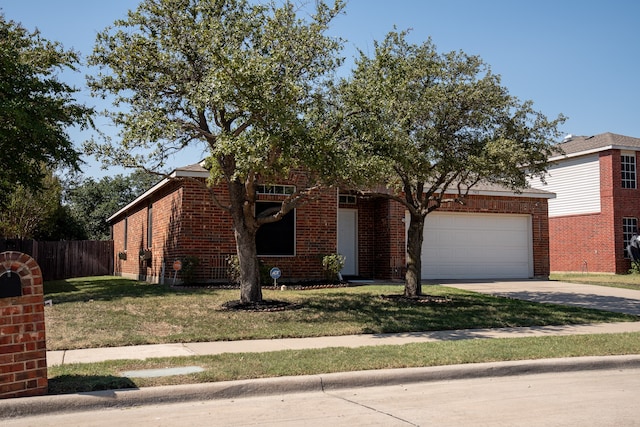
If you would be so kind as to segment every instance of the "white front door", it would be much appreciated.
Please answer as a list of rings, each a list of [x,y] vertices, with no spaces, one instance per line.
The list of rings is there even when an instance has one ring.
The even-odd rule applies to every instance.
[[[353,209],[338,209],[338,253],[346,257],[344,267],[341,271],[342,275],[358,275],[357,254],[357,210]]]

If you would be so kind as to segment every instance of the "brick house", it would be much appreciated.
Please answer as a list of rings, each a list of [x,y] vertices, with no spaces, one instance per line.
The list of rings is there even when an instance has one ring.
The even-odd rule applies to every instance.
[[[198,164],[180,168],[109,218],[114,242],[115,274],[152,282],[170,282],[177,276],[173,268],[174,261],[190,256],[198,256],[197,281],[227,281],[227,257],[236,253],[231,217],[215,203],[205,188],[193,179],[204,181],[209,173]],[[404,278],[406,221],[404,208],[396,202],[382,199],[362,199],[346,192],[331,188],[312,201],[296,209],[279,222],[262,226],[258,233],[257,246],[261,261],[268,266],[277,266],[282,272],[282,280],[313,280],[323,278],[322,256],[338,252],[348,257],[342,275],[374,279],[400,279]],[[548,277],[549,267],[547,200],[554,196],[546,191],[530,189],[518,194],[493,186],[476,187],[464,205],[445,206],[427,217],[423,263],[423,278],[515,278]],[[267,209],[294,191],[296,185],[304,185],[304,174],[295,174],[277,185],[259,186],[257,209]],[[215,190],[222,205],[226,203],[224,186]]]
[[[568,136],[558,146],[564,153],[549,159],[554,163],[549,169],[545,184],[532,182],[533,186],[556,193],[556,198],[549,201],[550,245],[550,271],[581,272],[627,273],[631,263],[626,256],[625,248],[637,228],[640,215],[640,189],[638,189],[636,169],[640,139],[611,133],[604,133],[593,136]]]

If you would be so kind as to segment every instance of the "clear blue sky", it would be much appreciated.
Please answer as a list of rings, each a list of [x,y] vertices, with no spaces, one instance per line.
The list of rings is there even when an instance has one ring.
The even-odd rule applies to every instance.
[[[523,100],[532,100],[535,108],[552,119],[561,113],[569,118],[561,128],[564,134],[591,135],[607,131],[640,138],[640,1],[634,0],[347,0],[346,14],[334,21],[331,34],[347,39],[343,54],[349,61],[359,49],[372,53],[374,40],[381,40],[395,25],[399,30],[412,29],[409,40],[419,44],[430,36],[440,52],[459,50],[482,57],[502,79],[511,94]],[[0,0],[0,8],[5,18],[20,22],[28,29],[39,28],[45,38],[61,42],[67,48],[79,50],[85,58],[92,50],[96,34],[138,4],[138,0]],[[97,102],[88,96],[84,83],[84,72],[66,79],[84,92],[79,99],[90,104]],[[177,158],[174,167],[198,161],[201,153],[197,150]],[[92,162],[84,168],[88,176],[100,176],[117,171],[100,171]],[[72,137],[79,145],[84,136],[71,131]],[[298,0],[310,4],[314,0]]]

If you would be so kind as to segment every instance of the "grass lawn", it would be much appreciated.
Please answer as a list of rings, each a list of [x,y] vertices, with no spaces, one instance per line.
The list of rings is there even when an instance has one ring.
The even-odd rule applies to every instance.
[[[478,328],[574,324],[639,320],[633,316],[579,308],[534,303],[490,296],[437,285],[423,287],[424,293],[450,298],[449,303],[410,304],[384,299],[380,295],[403,293],[400,285],[378,285],[308,290],[264,291],[264,299],[283,300],[300,305],[298,309],[275,312],[248,312],[223,310],[223,303],[240,298],[238,289],[183,289],[134,281],[116,277],[94,277],[45,283],[45,298],[53,300],[53,305],[45,308],[48,350],[53,350],[165,343],[300,337]]]
[[[185,384],[297,375],[306,375],[364,370],[452,365],[456,364],[566,357],[640,354],[640,333],[626,333],[574,336],[463,340],[374,347],[292,350],[262,353],[226,354],[207,356],[110,361],[98,363],[61,365],[49,368],[49,394],[59,394],[113,389]],[[198,366],[204,368],[202,373],[152,378],[130,378],[122,376],[122,372],[131,370],[154,369],[182,366]]]
[[[567,282],[616,287],[638,290],[640,290],[640,275],[636,274],[619,275],[607,274],[595,274],[561,273],[551,274],[550,279],[553,280]]]
[[[310,290],[264,291],[264,298],[300,304],[298,309],[279,312],[241,312],[223,310],[222,304],[239,298],[239,290],[205,289],[182,289],[133,281],[115,277],[94,277],[45,283],[45,299],[53,299],[53,305],[45,308],[48,350],[159,343],[355,334],[497,327],[573,324],[638,320],[637,316],[499,298],[437,285],[423,287],[425,293],[450,299],[449,303],[412,305],[381,298],[381,295],[402,293],[401,285],[371,286]],[[49,367],[49,393],[54,394],[111,389],[219,381],[375,369],[446,365],[450,364],[595,355],[640,354],[640,333],[485,340],[468,340],[373,347],[318,349],[261,353],[117,361]],[[123,371],[194,365],[204,368],[202,373],[154,378],[129,378],[121,376]],[[565,276],[556,280],[571,280]]]

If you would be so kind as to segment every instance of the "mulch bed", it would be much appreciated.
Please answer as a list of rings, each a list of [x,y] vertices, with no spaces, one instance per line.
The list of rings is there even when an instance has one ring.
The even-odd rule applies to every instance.
[[[222,306],[224,310],[259,312],[276,312],[288,310],[293,310],[301,308],[300,305],[284,301],[270,300],[264,300],[260,302],[249,302],[245,303],[239,300],[225,302]]]
[[[402,294],[394,294],[390,295],[381,295],[381,298],[385,300],[414,305],[433,304],[446,304],[453,303],[453,300],[450,298],[441,296],[425,295],[420,295],[413,297],[409,297]]]
[[[244,303],[239,300],[227,301],[222,306],[222,310],[237,311],[264,312],[276,312],[280,311],[300,309],[301,305],[285,301],[273,300],[264,300],[260,302],[254,302]],[[361,285],[344,282],[305,281],[299,282],[285,283],[275,286],[262,286],[262,289],[277,290],[304,290],[347,287]],[[413,297],[408,297],[402,294],[391,294],[387,295],[379,295],[384,300],[409,305],[440,304],[450,304],[454,302],[451,298],[441,296],[425,295],[421,295]],[[196,284],[176,285],[175,288],[188,289],[196,289],[200,288],[215,289],[239,289],[238,285],[230,283],[210,283],[202,284],[198,283]]]
[[[264,285],[260,288],[270,290],[279,290],[283,289],[298,290],[305,290],[331,288],[336,288],[358,286],[358,284],[354,284],[347,282],[306,281],[301,281],[297,282],[285,282],[279,283],[276,287],[272,284],[268,285]],[[188,284],[172,285],[173,288],[180,289],[240,289],[239,285],[232,283],[192,283]]]

